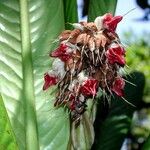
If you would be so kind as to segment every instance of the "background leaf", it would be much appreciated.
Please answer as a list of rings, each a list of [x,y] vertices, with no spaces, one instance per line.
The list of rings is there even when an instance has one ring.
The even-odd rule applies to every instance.
[[[150,136],[149,136],[144,144],[142,148],[142,150],[148,150],[150,147]]]
[[[65,24],[66,22],[65,27],[67,29],[74,29],[67,23],[77,23],[78,21],[77,5],[77,0],[70,0],[72,1],[68,0],[63,0],[64,4],[64,14]]]
[[[103,113],[102,110],[98,110],[97,119],[95,122],[95,128],[96,132],[95,142],[93,148],[93,149],[100,150],[98,149],[107,150],[120,149],[124,140],[127,135],[127,134],[130,129],[133,112],[137,109],[141,102],[142,100],[143,91],[144,89],[145,79],[143,74],[138,72],[134,72],[126,77],[128,81],[136,85],[137,86],[134,86],[128,83],[126,83],[125,90],[125,99],[126,99],[136,106],[137,108],[134,108],[126,103],[125,101],[119,98],[115,97],[115,99],[112,99],[112,102],[111,107],[109,111],[108,115],[105,120],[102,115],[104,115],[104,111]],[[99,103],[98,107],[96,108],[101,108],[102,103]],[[138,90],[138,94],[137,92]]]
[[[17,145],[12,132],[11,130],[11,126],[8,118],[7,113],[4,106],[1,96],[0,97],[0,149],[3,150],[15,150],[13,149],[17,150]]]
[[[32,82],[25,87],[34,85],[34,90],[36,105],[36,109],[38,132],[38,137],[39,141],[40,149],[66,149],[68,144],[70,128],[68,114],[63,108],[57,109],[53,108],[53,103],[55,99],[55,88],[51,89],[47,92],[42,92],[43,79],[43,75],[51,66],[52,61],[49,57],[49,51],[56,47],[56,43],[50,45],[57,37],[60,32],[64,29],[64,13],[63,4],[61,0],[33,0],[29,2],[29,8],[27,12],[24,12],[29,15],[30,23],[30,32],[32,56],[28,59],[32,62],[33,67],[34,83]],[[25,123],[27,119],[26,113],[26,109],[25,109],[28,104],[25,103],[25,96],[27,96],[23,94],[23,84],[24,80],[22,70],[22,63],[28,66],[28,62],[22,62],[22,56],[21,52],[22,48],[22,39],[20,35],[22,29],[20,23],[20,9],[18,0],[9,0],[5,1],[0,1],[0,67],[0,89],[8,115],[10,119],[19,147],[21,150],[25,149],[26,139],[26,125]],[[23,35],[25,39],[26,35]],[[33,146],[35,144],[33,141]]]
[[[113,14],[114,14],[116,6],[117,0],[90,0],[89,4],[88,19],[90,21],[94,21],[94,19],[98,16],[100,16],[108,12],[109,14],[109,12]]]

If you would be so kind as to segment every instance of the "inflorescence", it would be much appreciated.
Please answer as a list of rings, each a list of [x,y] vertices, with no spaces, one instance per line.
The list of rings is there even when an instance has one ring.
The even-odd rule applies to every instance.
[[[118,23],[122,20],[122,16],[114,16],[109,13],[105,14],[105,15],[97,17],[94,22],[81,22],[72,24],[75,30],[66,30],[61,33],[59,37],[59,45],[57,49],[50,53],[50,57],[54,57],[55,59],[52,66],[52,70],[48,71],[44,76],[45,84],[44,82],[43,90],[47,89],[53,85],[58,85],[58,92],[56,96],[56,100],[54,106],[66,105],[71,112],[71,117],[73,121],[79,122],[82,115],[86,109],[86,103],[89,98],[94,98],[97,94],[98,90],[100,89],[111,95],[114,93],[120,97],[124,97],[124,91],[125,81],[118,72],[120,68],[125,66],[125,50],[120,41],[118,36],[115,31]]]

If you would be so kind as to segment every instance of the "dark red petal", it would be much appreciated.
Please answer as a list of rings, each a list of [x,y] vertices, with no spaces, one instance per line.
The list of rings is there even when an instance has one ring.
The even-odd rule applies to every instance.
[[[71,57],[71,55],[70,54],[66,54],[59,57],[59,59],[60,59],[64,62],[68,61]]]
[[[113,92],[117,95],[121,97],[124,96],[124,89],[125,83],[123,79],[119,77],[118,79],[117,77],[113,84],[112,89]]]
[[[104,23],[107,22],[111,21],[111,20],[113,17],[114,16],[110,13],[106,13],[104,16]]]
[[[107,16],[107,19],[104,19],[104,25],[109,31],[114,32],[116,30],[118,23],[124,18],[121,16],[114,16],[116,17],[112,17],[111,20],[109,17],[109,20]]]
[[[67,45],[63,44],[61,44],[60,47],[59,47],[53,51],[50,55],[52,57],[58,57],[66,53],[66,51]]]
[[[61,43],[60,47],[53,51],[50,55],[52,57],[57,57],[63,61],[65,62],[71,58],[71,55],[66,52],[67,46],[68,45],[62,44]]]
[[[71,102],[69,107],[71,111],[75,110],[75,102],[73,101]]]
[[[71,94],[70,98],[69,99],[70,102],[69,107],[71,111],[75,110],[75,105],[76,107],[75,100],[75,96]]]
[[[45,82],[43,88],[43,90],[45,90],[49,88],[50,86],[55,85],[57,84],[58,80],[59,79],[55,76],[50,76],[47,72],[44,76],[44,80]]]
[[[120,55],[125,55],[125,49],[117,44],[116,46],[112,47],[113,51],[116,51],[114,52]]]
[[[124,56],[114,55],[109,55],[108,53],[107,57],[108,59],[110,64],[118,63],[120,66],[124,66],[126,62]]]
[[[113,32],[116,30],[118,24],[122,19],[124,17],[120,16],[117,16],[113,17],[113,19],[109,22],[107,24],[109,30]]]
[[[126,62],[125,59],[124,54],[125,56],[125,52],[124,48],[123,48],[119,46],[120,47],[109,48],[106,53],[106,56],[110,64],[118,63],[119,65],[124,66]]]
[[[82,86],[81,85],[80,92],[85,96],[95,96],[97,92],[98,82],[97,80],[93,79],[89,79],[87,80],[86,80]]]

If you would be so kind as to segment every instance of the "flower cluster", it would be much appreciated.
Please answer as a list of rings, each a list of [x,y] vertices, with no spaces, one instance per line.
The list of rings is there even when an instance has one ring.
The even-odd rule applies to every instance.
[[[58,48],[53,51],[50,56],[55,58],[52,68],[49,72],[45,73],[44,79],[45,81],[43,88],[44,91],[53,85],[58,85],[58,92],[56,97],[55,106],[66,105],[70,109],[71,113],[72,120],[79,122],[82,114],[86,109],[86,105],[87,99],[92,98],[96,96],[99,89],[105,90],[106,93],[111,94],[114,92],[117,96],[123,97],[124,93],[123,91],[125,84],[124,80],[118,72],[120,67],[124,67],[125,63],[125,50],[121,44],[118,36],[115,31],[118,23],[122,20],[122,16],[113,16],[109,13],[105,14],[105,15],[97,17],[94,22],[82,22],[73,24],[75,30],[66,30],[61,33],[59,37],[59,44]]]

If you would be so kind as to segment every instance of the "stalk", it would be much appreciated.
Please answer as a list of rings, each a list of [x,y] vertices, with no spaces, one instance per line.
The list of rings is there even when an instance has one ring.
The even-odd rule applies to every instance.
[[[38,150],[39,148],[37,130],[37,125],[35,107],[35,102],[34,87],[33,82],[34,84],[33,73],[32,58],[30,34],[30,28],[29,15],[28,0],[20,0],[20,10],[21,32],[22,55],[22,59],[23,79],[23,92],[25,112],[25,119],[26,137],[26,149],[29,150]]]

